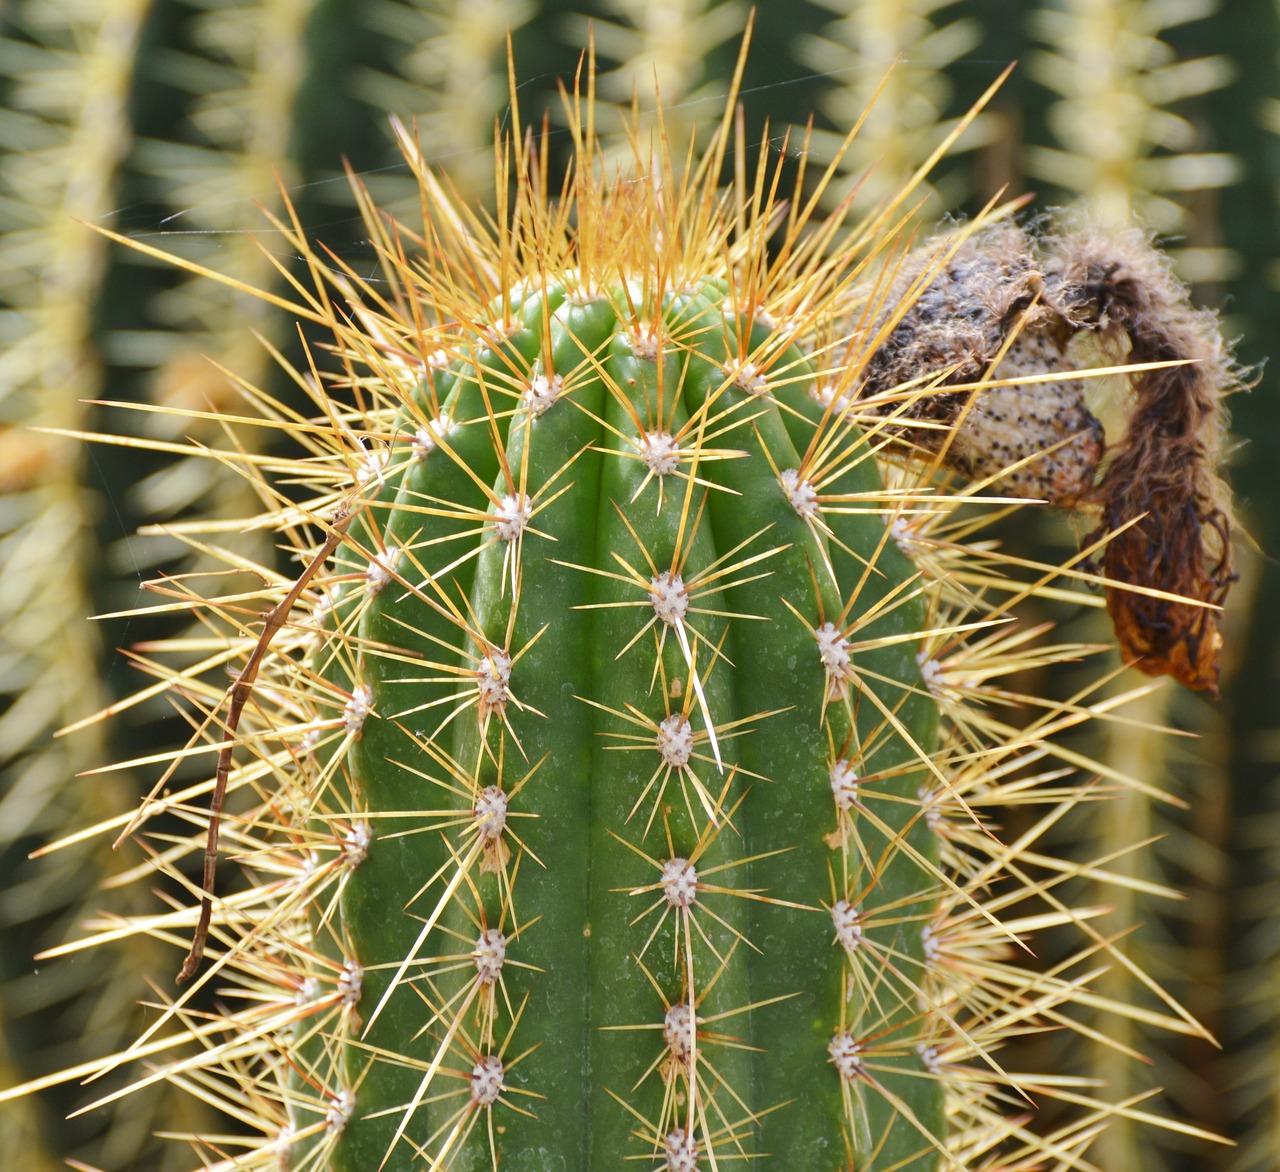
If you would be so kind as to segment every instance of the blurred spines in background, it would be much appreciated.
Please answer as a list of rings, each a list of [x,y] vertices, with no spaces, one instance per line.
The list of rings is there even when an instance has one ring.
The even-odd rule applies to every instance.
[[[60,837],[85,816],[108,815],[136,797],[131,778],[106,776],[86,784],[75,775],[111,759],[102,725],[57,738],[56,732],[105,704],[97,632],[85,617],[96,608],[87,581],[95,563],[83,450],[63,432],[84,428],[105,383],[95,330],[110,246],[82,223],[110,224],[116,207],[119,170],[133,143],[128,105],[147,0],[31,0],[8,5],[0,58],[5,83],[0,125],[6,151],[0,161],[0,229],[3,356],[0,360],[0,413],[6,480],[0,531],[5,615],[0,653],[4,708],[0,720],[0,761],[5,779],[0,795],[0,869],[6,876],[0,923],[5,938],[1,1019],[6,1033],[6,1074],[34,1078],[123,1042],[139,1028],[138,981],[151,959],[146,948],[117,949],[108,964],[37,965],[31,954],[78,933],[90,908],[123,908],[122,896],[100,889],[120,864],[102,844],[85,844],[33,863],[25,857],[33,848]],[[23,1125],[4,1155],[21,1167],[50,1167],[57,1154],[89,1144],[96,1158],[122,1166],[165,1167],[143,1162],[164,1119],[194,1118],[169,1090],[149,1094],[122,1118],[59,1119],[77,1104],[75,1087],[48,1101],[42,1131]]]
[[[1186,103],[1231,83],[1234,63],[1220,53],[1181,59],[1166,37],[1172,29],[1215,15],[1218,0],[1066,0],[1035,10],[1028,23],[1039,48],[1027,59],[1028,74],[1054,95],[1046,116],[1053,143],[1029,144],[1025,155],[1030,179],[1047,183],[1077,200],[1090,218],[1107,225],[1128,226],[1136,219],[1164,237],[1183,237],[1173,248],[1182,278],[1191,282],[1220,281],[1232,274],[1234,261],[1227,249],[1200,242],[1187,206],[1187,193],[1220,188],[1241,179],[1242,161],[1205,143],[1204,129],[1187,112]]]
[[[954,86],[947,70],[982,44],[983,28],[980,18],[950,0],[820,0],[826,20],[818,31],[802,34],[796,44],[797,56],[821,81],[822,91],[817,103],[830,128],[816,128],[810,149],[816,161],[828,163],[841,147],[849,128],[862,120],[858,134],[841,162],[845,183],[832,185],[827,194],[828,206],[834,206],[857,185],[855,207],[865,210],[890,195],[927,159],[953,127]],[[960,170],[955,168],[940,186],[935,175],[917,195],[926,199],[919,211],[922,221],[931,222],[954,209],[972,193]],[[980,117],[970,126],[950,154],[981,146],[990,122]]]
[[[1216,15],[1215,0],[1064,0],[1038,8],[1028,22],[1036,47],[1027,60],[1027,74],[1053,96],[1045,112],[1046,141],[1025,146],[1028,179],[1069,200],[1074,215],[1106,231],[1124,231],[1139,222],[1166,240],[1181,278],[1194,283],[1222,283],[1238,269],[1238,260],[1201,213],[1213,203],[1192,200],[1240,180],[1242,161],[1210,144],[1192,106],[1197,98],[1231,84],[1235,69],[1222,53],[1181,57],[1169,38],[1175,30]],[[1097,894],[1112,910],[1104,923],[1144,925],[1121,946],[1140,972],[1150,974],[1192,1010],[1207,1030],[1217,1031],[1222,961],[1190,921],[1191,908],[1207,923],[1221,922],[1222,812],[1230,791],[1209,750],[1221,737],[1222,716],[1200,697],[1156,687],[1131,708],[1132,726],[1116,726],[1094,751],[1122,774],[1149,780],[1149,789],[1119,788],[1107,800],[1080,806],[1066,827],[1084,859],[1105,843],[1120,881]],[[1081,1047],[1064,1035],[1059,1068],[1104,1079],[1118,1099],[1141,1102],[1143,1111],[1196,1122],[1207,1130],[1232,1133],[1211,1084],[1220,1073],[1214,1048],[1205,1039],[1099,1013],[1094,1043]],[[1189,1151],[1208,1168],[1228,1156],[1120,1116],[1100,1135],[1092,1155],[1098,1166],[1151,1172],[1178,1167]],[[1164,1008],[1138,974],[1116,965],[1104,978],[1100,990],[1120,1002]],[[1110,424],[1126,406],[1123,385],[1106,385],[1100,411]],[[1146,1055],[1154,1067],[1132,1064],[1128,1053]],[[1145,850],[1125,849],[1134,842],[1150,842]]]
[[[386,64],[362,66],[348,81],[350,96],[381,113],[384,125],[391,114],[412,125],[425,160],[443,172],[462,195],[477,198],[492,188],[494,127],[508,104],[507,43],[537,12],[536,0],[376,0],[360,9],[359,19],[387,45]],[[416,188],[398,167],[390,176],[365,176],[370,190],[381,206],[394,207],[396,198],[416,198]]]
[[[288,161],[297,93],[306,61],[304,35],[315,4],[309,0],[192,0],[185,47],[160,46],[151,64],[157,77],[185,95],[184,137],[180,142],[147,137],[139,140],[130,162],[154,203],[170,209],[162,223],[168,239],[180,241],[184,256],[196,263],[216,261],[221,272],[244,284],[246,292],[185,274],[149,299],[150,327],[116,340],[114,355],[119,364],[149,369],[152,398],[158,405],[197,411],[240,410],[234,377],[259,386],[273,365],[261,337],[279,345],[285,323],[249,288],[271,288],[280,280],[271,255],[274,235],[261,212],[281,213],[281,188],[297,184],[297,170]],[[182,460],[159,470],[136,488],[139,514],[162,519],[182,511],[225,508],[218,499],[238,478],[215,475],[204,461]],[[172,418],[166,439],[190,430],[190,421]]]
[[[559,22],[567,43],[585,46],[592,40],[599,65],[597,88],[600,98],[626,110],[636,101],[652,131],[654,95],[661,95],[663,131],[679,155],[698,129],[706,129],[709,113],[720,109],[729,76],[723,57],[742,36],[751,13],[747,4],[740,0],[603,0],[599,14],[572,13]],[[622,118],[614,118],[612,126],[603,128],[621,154],[627,154]]]

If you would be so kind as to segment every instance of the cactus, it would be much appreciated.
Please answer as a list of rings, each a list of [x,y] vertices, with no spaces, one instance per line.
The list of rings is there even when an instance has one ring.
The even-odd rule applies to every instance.
[[[1041,1157],[1078,1167],[1105,1115],[1145,1117],[1132,1103],[1104,1104],[1074,1082],[1003,1069],[998,1052],[1013,1037],[1070,1023],[1073,1002],[1197,1033],[1185,1012],[1109,1005],[1089,987],[1100,956],[1124,963],[1094,917],[1056,894],[1068,873],[1106,879],[1107,861],[1058,869],[1038,844],[1090,785],[1065,776],[1088,763],[1053,736],[1118,710],[1083,691],[1060,705],[1020,696],[1006,676],[1090,652],[1077,644],[1041,646],[1012,620],[1020,600],[1037,593],[1099,607],[1096,572],[1006,557],[983,531],[983,490],[1008,473],[1001,465],[963,488],[939,468],[969,412],[929,410],[990,386],[1024,387],[1026,365],[1000,372],[1017,334],[1002,335],[971,384],[929,367],[880,386],[876,353],[901,355],[917,297],[981,232],[983,220],[942,241],[898,292],[900,193],[866,223],[816,222],[803,174],[789,202],[779,198],[784,166],[763,149],[752,172],[732,103],[700,162],[634,135],[634,169],[618,175],[600,166],[591,71],[585,97],[567,102],[576,161],[563,185],[549,179],[545,141],[514,131],[497,153],[497,214],[489,220],[452,198],[401,133],[427,215],[421,231],[386,221],[360,196],[382,271],[366,279],[310,244],[294,220],[272,221],[315,278],[289,308],[332,333],[331,365],[287,366],[312,415],[245,385],[245,397],[301,456],[246,445],[210,456],[242,471],[265,507],[258,517],[168,527],[202,554],[219,557],[220,533],[270,532],[301,567],[285,572],[225,551],[226,594],[203,600],[193,579],[160,579],[161,610],[191,610],[210,630],[169,647],[197,657],[187,667],[147,648],[146,667],[186,702],[194,732],[121,837],[164,815],[147,846],[159,873],[188,894],[159,915],[101,921],[78,947],[140,935],[193,943],[179,978],[189,985],[133,1047],[67,1073],[93,1075],[144,1059],[150,1068],[99,1104],[165,1080],[226,1111],[248,1134],[189,1137],[206,1168],[598,1168],[623,1159],[685,1172],[739,1161],[808,1169],[1026,1168]],[[1046,974],[1023,965],[1019,942],[1050,926],[1079,931],[1079,949]],[[1037,1136],[1026,1103],[1058,1099],[1081,1112]],[[996,809],[1013,802],[1028,812],[1014,841],[1001,842]],[[204,780],[165,787],[190,758],[208,762]],[[245,880],[230,886],[215,864],[233,857]],[[732,150],[734,187],[718,188]]]

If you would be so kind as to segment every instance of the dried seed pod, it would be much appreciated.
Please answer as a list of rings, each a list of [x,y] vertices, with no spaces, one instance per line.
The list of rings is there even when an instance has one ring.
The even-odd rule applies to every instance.
[[[1056,237],[1005,225],[974,234],[961,243],[927,247],[903,266],[885,302],[898,314],[881,322],[884,338],[867,363],[859,394],[875,412],[893,419],[886,430],[967,477],[989,483],[998,492],[1067,507],[1083,505],[1100,508],[1101,521],[1089,541],[1104,541],[1107,603],[1124,656],[1149,675],[1169,674],[1188,686],[1216,694],[1221,643],[1217,614],[1232,580],[1228,497],[1217,472],[1224,424],[1223,396],[1240,381],[1212,314],[1192,308],[1187,291],[1142,233],[1078,230]],[[1066,353],[1072,339],[1085,332],[1096,338],[1108,360],[1176,364],[1132,373],[1133,407],[1123,436],[1109,442],[1085,401],[1080,380],[1042,377],[1076,368]],[[904,401],[902,386],[917,387]]]
[[[1103,452],[1102,426],[1086,406],[1080,380],[1018,382],[976,389],[974,385],[1075,370],[1065,351],[1078,326],[1067,305],[1060,303],[1047,283],[1034,238],[1018,227],[1003,225],[975,235],[947,255],[948,245],[924,248],[903,266],[887,301],[900,315],[868,362],[860,396],[882,398],[878,411],[896,417],[891,432],[940,458],[944,465],[968,477],[987,481],[1004,494],[1071,506],[1090,493]],[[905,403],[899,387],[917,386]],[[924,285],[913,301],[910,293]]]

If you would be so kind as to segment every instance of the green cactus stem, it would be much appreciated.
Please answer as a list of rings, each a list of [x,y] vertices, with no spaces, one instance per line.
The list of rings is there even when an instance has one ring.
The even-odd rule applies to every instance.
[[[915,1051],[928,1027],[914,1001],[923,977],[924,923],[936,899],[936,855],[917,798],[938,723],[915,657],[926,616],[913,568],[876,523],[849,514],[826,523],[800,453],[820,444],[839,475],[832,501],[882,496],[864,435],[821,409],[812,391],[815,360],[735,307],[721,280],[671,287],[640,257],[599,274],[576,267],[522,295],[467,309],[467,332],[448,333],[381,453],[358,535],[360,557],[340,559],[334,622],[315,655],[342,708],[343,738],[306,789],[313,805],[373,815],[371,836],[339,899],[342,951],[325,927],[339,981],[363,974],[340,1065],[357,1108],[333,1144],[333,1167],[367,1169],[405,1143],[460,1160],[510,1111],[492,1148],[516,1166],[593,1168],[655,1147],[676,1168],[684,1152],[766,1145],[813,1167],[840,1166],[849,1150],[879,1151],[884,1168],[921,1154],[936,1162],[943,1094]],[[846,894],[850,884],[879,891],[886,923],[866,930],[893,965],[854,975],[862,928]],[[860,1045],[869,1031],[894,1110],[862,1109]],[[887,810],[854,829],[864,774]],[[416,1063],[366,1060],[415,1037]]]

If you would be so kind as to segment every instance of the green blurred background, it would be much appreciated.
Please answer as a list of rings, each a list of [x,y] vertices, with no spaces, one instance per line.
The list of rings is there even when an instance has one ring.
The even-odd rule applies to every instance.
[[[125,431],[159,440],[216,439],[217,424],[138,414],[92,400],[241,410],[230,377],[280,390],[263,338],[289,349],[295,327],[262,303],[110,244],[79,223],[98,224],[264,286],[292,263],[261,211],[280,212],[282,183],[308,232],[361,271],[374,265],[341,168],[345,158],[385,205],[412,210],[414,191],[390,141],[388,114],[416,119],[425,154],[480,203],[491,181],[493,128],[509,121],[505,42],[510,28],[523,123],[561,125],[556,83],[570,82],[593,19],[604,97],[621,103],[661,85],[668,133],[679,141],[717,114],[749,10],[738,0],[602,0],[597,6],[544,0],[0,0],[0,693],[0,1085],[22,1082],[120,1047],[147,1021],[145,974],[172,975],[173,949],[33,961],[34,954],[75,936],[86,917],[146,905],[146,884],[125,884],[143,856],[87,841],[34,861],[29,852],[82,826],[128,810],[156,779],[154,768],[75,776],[104,762],[140,756],[184,735],[162,696],[60,738],[53,733],[130,694],[142,681],[123,648],[158,634],[154,621],[84,618],[142,605],[141,579],[192,567],[166,538],[130,535],[179,514],[226,514],[242,505],[238,483],[178,455],[80,444],[30,427]],[[1009,62],[1019,66],[935,177],[923,220],[975,210],[998,191],[1036,193],[1036,208],[1081,205],[1105,223],[1141,218],[1166,242],[1200,304],[1218,308],[1245,364],[1266,359],[1280,321],[1280,4],[1276,0],[761,0],[743,91],[749,129],[794,153],[807,118],[815,117],[810,154],[823,161],[894,66],[844,168],[866,206],[902,181]],[[1231,474],[1245,528],[1220,702],[1164,688],[1142,701],[1134,717],[1194,735],[1171,737],[1137,726],[1081,734],[1082,749],[1169,791],[1170,802],[1130,793],[1080,811],[1059,845],[1096,857],[1110,843],[1131,880],[1127,904],[1105,895],[1128,952],[1219,1037],[1221,1048],[1099,1021],[1097,1046],[1045,1036],[1001,1061],[1108,1081],[1115,1101],[1142,1099],[1142,1109],[1219,1132],[1233,1147],[1117,1119],[1088,1153],[1092,1166],[1112,1171],[1280,1168],[1280,571],[1280,464],[1269,447],[1280,435],[1275,383],[1264,371],[1254,390],[1234,397]],[[0,1110],[0,1163],[39,1172],[73,1157],[106,1169],[182,1169],[198,1162],[188,1149],[151,1138],[156,1131],[232,1125],[202,1118],[199,1097],[155,1087],[120,1111],[62,1118],[101,1089],[69,1084]],[[1013,530],[1007,538],[1033,548],[1072,539],[1060,518]],[[1094,616],[1056,614],[1083,639],[1104,636]],[[1116,972],[1105,991],[1141,1002],[1151,994]],[[1065,695],[1078,682],[1066,671],[1029,685]]]

